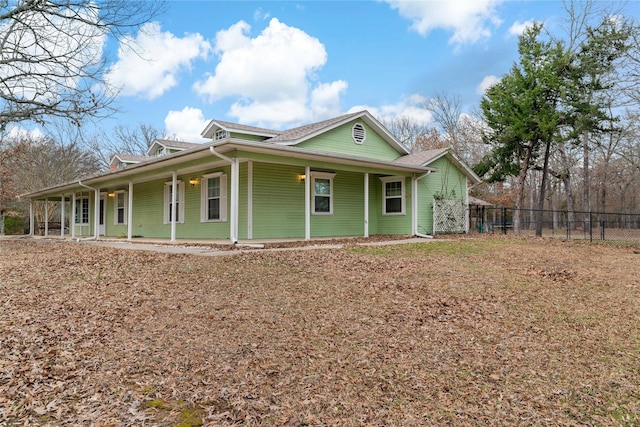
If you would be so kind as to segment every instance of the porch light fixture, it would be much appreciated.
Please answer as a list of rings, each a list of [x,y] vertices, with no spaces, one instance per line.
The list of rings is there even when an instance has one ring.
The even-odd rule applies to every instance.
[[[115,197],[115,192],[110,192],[109,194],[108,192],[108,197],[113,198]]]
[[[190,182],[191,187],[195,187],[198,183],[199,181],[200,180],[196,178],[192,178],[189,180],[189,184]]]
[[[304,174],[300,174],[299,177],[299,181],[301,181],[301,182],[305,180],[306,179],[306,175]]]

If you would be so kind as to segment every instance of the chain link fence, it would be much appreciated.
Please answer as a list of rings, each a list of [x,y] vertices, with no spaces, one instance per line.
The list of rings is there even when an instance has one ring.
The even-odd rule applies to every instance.
[[[640,214],[604,212],[573,212],[558,210],[545,210],[521,209],[520,235],[529,236],[537,236],[577,240],[640,243]],[[510,234],[514,234],[514,208],[488,206],[470,206],[470,232]]]

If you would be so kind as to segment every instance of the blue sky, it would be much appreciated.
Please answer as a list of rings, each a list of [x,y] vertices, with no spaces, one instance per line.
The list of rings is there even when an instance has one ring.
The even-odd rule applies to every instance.
[[[428,123],[430,116],[421,105],[436,93],[459,96],[468,112],[477,107],[485,87],[507,72],[517,57],[517,36],[531,20],[542,21],[553,32],[565,15],[562,1],[502,1],[498,0],[424,1],[188,1],[168,1],[168,11],[134,35],[140,47],[136,54],[112,43],[106,47],[112,64],[107,80],[120,90],[117,101],[122,113],[100,124],[106,130],[117,124],[149,124],[183,140],[196,141],[208,120],[217,119],[278,129],[288,128],[365,108],[382,118],[406,116]],[[633,17],[637,3],[626,5],[626,14]]]

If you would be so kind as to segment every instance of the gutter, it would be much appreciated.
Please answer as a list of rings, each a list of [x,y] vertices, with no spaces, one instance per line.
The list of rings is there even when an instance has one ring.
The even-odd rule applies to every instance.
[[[99,225],[99,190],[95,188],[86,185],[82,183],[82,180],[78,180],[78,184],[83,187],[88,189],[94,191],[95,195],[94,204],[94,236],[85,238],[78,238],[75,240],[79,241],[94,240],[98,240],[99,228],[98,223]],[[75,223],[73,226],[75,227]]]

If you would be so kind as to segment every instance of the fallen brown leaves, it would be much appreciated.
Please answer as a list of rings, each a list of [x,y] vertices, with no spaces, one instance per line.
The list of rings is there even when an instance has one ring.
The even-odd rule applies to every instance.
[[[382,247],[280,252],[267,251],[214,258],[129,251],[62,242],[0,241],[0,425],[123,425],[287,425],[291,426],[410,425],[632,425],[640,422],[640,261],[632,249],[541,240],[505,240],[492,238]]]

